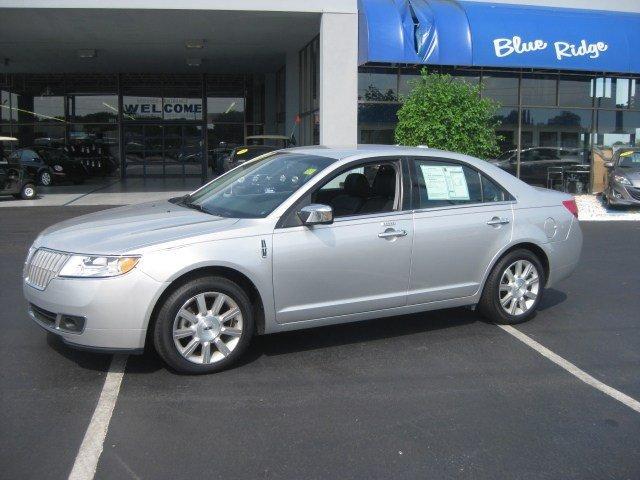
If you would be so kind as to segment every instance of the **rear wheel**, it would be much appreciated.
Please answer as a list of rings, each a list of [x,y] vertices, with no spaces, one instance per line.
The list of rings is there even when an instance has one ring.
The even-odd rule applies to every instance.
[[[247,294],[236,284],[227,279],[219,277],[203,277],[189,282],[177,288],[164,302],[159,312],[153,331],[154,345],[159,355],[167,364],[178,372],[195,374],[216,372],[231,366],[242,354],[250,342],[254,329],[253,311]]]
[[[525,249],[518,249],[507,254],[495,265],[488,278],[478,306],[480,313],[493,322],[501,324],[518,324],[528,320],[534,316],[542,296],[545,279],[544,269],[538,257],[530,251]]]
[[[53,181],[53,179],[51,173],[47,170],[43,170],[39,172],[38,177],[38,183],[43,186],[48,186],[52,185]]]

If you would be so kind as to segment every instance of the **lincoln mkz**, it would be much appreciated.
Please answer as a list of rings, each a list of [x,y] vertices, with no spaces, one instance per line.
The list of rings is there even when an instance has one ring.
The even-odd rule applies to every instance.
[[[184,197],[106,210],[59,223],[43,231],[30,248],[24,267],[23,286],[31,319],[69,345],[101,351],[140,351],[152,345],[164,361],[176,371],[187,373],[215,372],[231,365],[243,354],[252,336],[385,317],[393,317],[443,308],[470,306],[495,323],[516,324],[531,319],[540,303],[543,291],[574,272],[581,252],[582,236],[574,200],[567,194],[531,187],[490,163],[458,154],[424,148],[362,146],[354,149],[300,148],[271,152],[243,164]]]

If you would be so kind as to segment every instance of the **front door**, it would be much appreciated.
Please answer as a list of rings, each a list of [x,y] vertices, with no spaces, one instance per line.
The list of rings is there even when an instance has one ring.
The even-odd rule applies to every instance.
[[[396,307],[405,305],[411,259],[411,247],[413,235],[413,222],[411,213],[402,209],[402,181],[400,162],[387,160],[348,167],[323,185],[309,196],[309,203],[326,203],[333,207],[335,217],[334,224],[309,227],[298,225],[275,229],[273,240],[273,279],[277,322],[284,323],[340,316]]]
[[[416,200],[419,206],[414,215],[415,226],[413,256],[407,304],[419,304],[466,297],[475,294],[481,286],[485,271],[493,259],[510,241],[513,222],[513,216],[509,194],[483,174],[465,164],[443,159],[417,159],[413,161],[415,188],[418,194]]]

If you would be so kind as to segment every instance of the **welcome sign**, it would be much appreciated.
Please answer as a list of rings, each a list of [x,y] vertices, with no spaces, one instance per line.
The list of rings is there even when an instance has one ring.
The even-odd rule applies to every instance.
[[[123,97],[123,112],[126,117],[139,119],[148,118],[162,118],[166,120],[198,120],[202,118],[203,107],[201,99],[180,98],[142,97],[139,98]]]

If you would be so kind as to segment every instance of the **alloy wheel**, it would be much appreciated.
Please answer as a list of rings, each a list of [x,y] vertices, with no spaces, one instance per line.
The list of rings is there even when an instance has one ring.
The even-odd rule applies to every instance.
[[[229,296],[220,292],[204,292],[196,295],[187,300],[178,311],[173,322],[172,333],[175,347],[182,357],[193,363],[200,364],[212,364],[223,360],[237,347],[242,335],[243,323],[242,313],[236,302]]]
[[[504,311],[510,315],[515,316],[523,315],[533,308],[539,293],[540,283],[538,271],[533,263],[527,260],[517,260],[506,268],[501,277],[499,289],[499,301]]]
[[[40,177],[40,181],[42,185],[47,186],[51,185],[52,182],[51,175],[49,172],[43,172]]]

